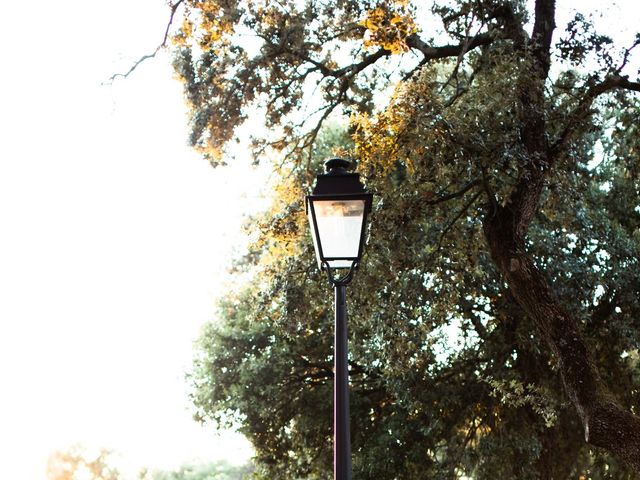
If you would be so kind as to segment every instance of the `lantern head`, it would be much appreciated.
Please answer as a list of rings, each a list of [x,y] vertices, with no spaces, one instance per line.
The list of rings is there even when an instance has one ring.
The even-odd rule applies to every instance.
[[[358,266],[365,242],[367,217],[371,210],[372,194],[366,192],[357,173],[348,172],[352,162],[334,157],[325,163],[327,173],[317,176],[316,184],[312,194],[306,197],[306,207],[311,227],[312,236],[319,268],[324,269],[352,269]]]

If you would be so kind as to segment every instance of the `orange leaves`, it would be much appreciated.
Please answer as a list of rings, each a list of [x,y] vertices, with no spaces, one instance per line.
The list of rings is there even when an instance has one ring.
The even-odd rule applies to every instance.
[[[367,12],[367,17],[358,24],[366,28],[364,39],[364,44],[366,48],[381,47],[395,54],[407,51],[409,48],[406,43],[406,38],[410,35],[416,32],[416,25],[409,9],[407,0],[396,0],[383,6],[379,6]]]

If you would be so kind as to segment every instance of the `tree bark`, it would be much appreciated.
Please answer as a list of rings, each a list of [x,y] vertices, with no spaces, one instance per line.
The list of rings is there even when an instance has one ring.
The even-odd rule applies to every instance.
[[[544,114],[544,84],[549,72],[552,35],[555,25],[554,20],[555,0],[536,0],[535,21],[530,44],[533,64],[530,77],[521,79],[520,103],[522,107],[520,139],[530,161],[520,174],[517,185],[502,207],[493,197],[484,222],[484,232],[492,257],[516,301],[537,327],[538,331],[556,358],[566,393],[575,407],[583,425],[585,440],[591,444],[605,449],[640,473],[640,419],[624,409],[617,403],[602,381],[590,351],[574,317],[565,310],[543,274],[536,266],[526,250],[526,236],[530,223],[538,210],[545,179],[553,167],[559,151],[549,145]]]
[[[566,392],[574,405],[583,424],[585,440],[591,444],[605,449],[640,473],[640,419],[618,405],[603,383],[588,347],[578,327],[576,320],[563,308],[543,274],[536,267],[524,247],[526,229],[520,221],[539,196],[538,189],[531,186],[514,194],[514,201],[503,207],[494,207],[485,218],[484,229],[492,257],[499,269],[516,301],[537,327],[539,332],[556,357]]]

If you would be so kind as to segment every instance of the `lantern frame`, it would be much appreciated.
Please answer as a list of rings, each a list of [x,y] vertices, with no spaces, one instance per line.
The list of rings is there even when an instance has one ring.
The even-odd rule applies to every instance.
[[[318,175],[316,185],[312,194],[306,197],[306,211],[311,224],[311,230],[319,268],[327,271],[331,283],[349,281],[353,273],[353,270],[357,268],[362,256],[366,239],[369,215],[371,211],[373,195],[365,191],[357,173],[350,173],[346,170],[352,165],[348,161],[336,158],[326,162],[327,174]],[[362,200],[364,205],[357,252],[355,256],[349,256],[329,257],[325,255],[317,219],[314,202],[321,201],[355,201]],[[342,279],[336,280],[333,276],[334,271],[348,269],[347,273]],[[331,266],[331,261],[339,261],[350,262],[350,265],[340,266]]]

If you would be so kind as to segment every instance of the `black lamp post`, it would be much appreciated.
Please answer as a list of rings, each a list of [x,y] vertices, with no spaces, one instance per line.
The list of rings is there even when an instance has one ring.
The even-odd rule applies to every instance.
[[[359,179],[359,174],[347,172],[351,165],[350,161],[334,158],[325,163],[327,174],[317,176],[316,185],[311,195],[306,197],[306,205],[319,268],[326,271],[330,282],[335,287],[335,339],[334,362],[334,480],[351,480],[351,466],[348,387],[348,355],[346,313],[346,286],[351,280],[360,260],[365,240],[367,214],[371,211],[372,194],[366,192]]]

